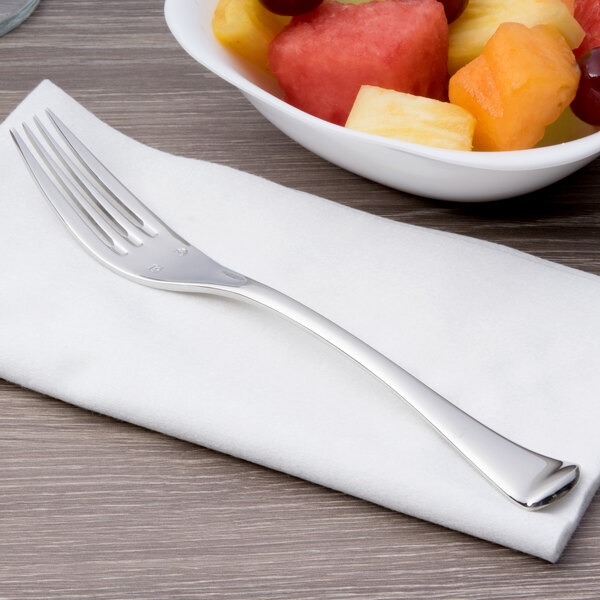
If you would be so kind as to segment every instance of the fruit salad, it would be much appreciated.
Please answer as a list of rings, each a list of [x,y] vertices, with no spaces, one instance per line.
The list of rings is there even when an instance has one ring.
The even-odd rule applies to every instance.
[[[214,36],[234,53],[275,77],[287,102],[301,110],[338,125],[377,135],[448,149],[487,151],[519,150],[576,139],[600,129],[600,1],[588,0],[218,0],[212,24]]]

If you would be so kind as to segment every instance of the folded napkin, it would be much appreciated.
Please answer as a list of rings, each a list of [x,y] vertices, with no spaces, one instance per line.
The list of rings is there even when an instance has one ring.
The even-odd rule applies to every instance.
[[[56,398],[291,474],[370,501],[553,561],[557,560],[598,485],[600,476],[600,401],[600,279],[501,246],[379,218],[226,167],[165,154],[137,143],[104,124],[47,80],[39,85],[0,126],[0,376]],[[582,479],[573,493],[547,510],[530,513],[510,503],[384,385],[333,348],[267,309],[218,297],[157,291],[118,277],[91,258],[69,234],[39,192],[7,131],[50,106],[132,190],[181,234],[219,262],[287,293],[350,330],[481,421],[512,439],[547,455],[580,464]]]

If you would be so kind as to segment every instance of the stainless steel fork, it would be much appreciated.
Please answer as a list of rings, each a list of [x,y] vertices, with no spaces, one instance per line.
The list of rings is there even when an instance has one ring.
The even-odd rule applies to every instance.
[[[344,329],[294,299],[218,263],[178,235],[144,205],[100,163],[90,151],[55,114],[48,110],[47,115],[65,141],[58,143],[39,118],[33,119],[45,143],[24,123],[23,127],[41,162],[17,131],[12,128],[11,133],[34,178],[69,230],[92,255],[108,268],[137,283],[165,290],[223,295],[251,301],[272,309],[318,335],[371,372],[424,417],[435,429],[486,477],[514,502],[527,509],[540,509],[566,494],[576,485],[580,468],[529,450],[498,434],[458,408],[386,357]]]

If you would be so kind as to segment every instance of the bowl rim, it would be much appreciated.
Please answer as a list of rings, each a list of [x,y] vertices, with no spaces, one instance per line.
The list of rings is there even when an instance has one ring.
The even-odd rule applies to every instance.
[[[182,7],[187,3],[197,5],[196,0],[165,0],[164,14],[167,25],[175,39],[186,52],[199,63],[216,75],[244,93],[310,128],[318,128],[346,139],[379,146],[440,162],[472,168],[499,171],[526,171],[559,167],[579,161],[588,161],[596,154],[600,154],[600,131],[575,140],[544,147],[521,150],[486,152],[443,149],[352,130],[323,120],[299,109],[263,89],[211,54],[201,53],[198,45],[190,43],[181,24]]]

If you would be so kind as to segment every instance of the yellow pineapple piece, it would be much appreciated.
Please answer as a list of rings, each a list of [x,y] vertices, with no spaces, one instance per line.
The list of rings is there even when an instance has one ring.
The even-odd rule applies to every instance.
[[[570,13],[570,14],[574,14],[574,8],[575,0],[562,0],[562,1],[568,9]]]
[[[449,103],[423,97],[367,85],[362,85],[346,123],[345,127],[368,133],[415,143],[442,148],[462,150],[471,150],[475,119],[467,110]]]
[[[516,22],[531,27],[540,24],[554,25],[562,34],[571,48],[577,48],[582,42],[585,32],[573,16],[568,6],[561,0],[471,0],[460,17],[449,26],[449,73],[453,74],[460,68],[481,54],[486,43],[502,22]]]
[[[600,127],[596,127],[580,120],[572,111],[568,106],[554,123],[552,123],[546,128],[543,139],[537,145],[537,147],[549,146],[563,143],[584,137],[600,131]]]
[[[273,38],[290,22],[291,18],[277,15],[265,9],[258,0],[220,0],[215,9],[212,22],[213,33],[218,40],[234,52],[243,57],[258,67],[265,70],[269,70],[268,55],[269,45]]]

